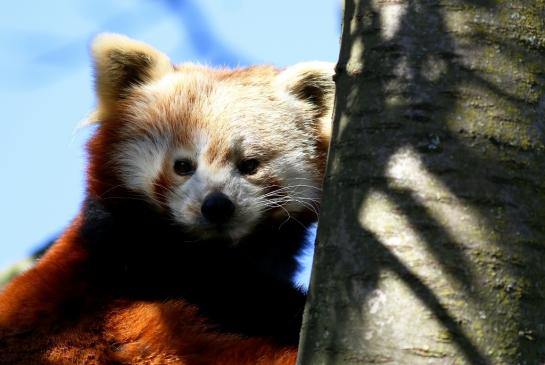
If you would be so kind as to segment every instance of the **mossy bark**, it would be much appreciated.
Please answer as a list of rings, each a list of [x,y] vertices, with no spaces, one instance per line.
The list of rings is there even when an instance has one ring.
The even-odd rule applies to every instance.
[[[328,163],[309,298],[302,333],[299,364],[411,364],[533,365],[545,363],[545,0],[461,0],[457,1],[413,0],[346,0],[341,49],[336,78],[337,90],[332,143]]]

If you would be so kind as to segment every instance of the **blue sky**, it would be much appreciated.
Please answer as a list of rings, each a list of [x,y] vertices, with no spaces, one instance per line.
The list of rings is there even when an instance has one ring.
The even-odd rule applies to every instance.
[[[258,1],[254,0],[168,0],[81,1],[67,0],[37,1],[22,0],[3,3],[0,18],[0,95],[2,110],[0,125],[0,165],[2,169],[0,181],[0,195],[3,207],[0,211],[0,268],[26,256],[41,244],[62,231],[77,213],[83,198],[85,157],[83,147],[93,128],[78,128],[78,124],[93,108],[92,72],[88,49],[91,38],[101,32],[118,32],[149,43],[169,55],[174,62],[192,61],[213,65],[241,66],[262,63],[284,66],[307,60],[337,61],[341,11],[339,0]]]

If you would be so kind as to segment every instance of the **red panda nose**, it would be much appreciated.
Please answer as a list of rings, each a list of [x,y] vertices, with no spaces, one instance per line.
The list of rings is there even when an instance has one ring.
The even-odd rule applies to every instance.
[[[201,212],[204,217],[210,222],[216,224],[224,223],[228,221],[232,216],[235,210],[235,206],[231,200],[224,194],[220,192],[214,192],[207,195],[201,207]]]

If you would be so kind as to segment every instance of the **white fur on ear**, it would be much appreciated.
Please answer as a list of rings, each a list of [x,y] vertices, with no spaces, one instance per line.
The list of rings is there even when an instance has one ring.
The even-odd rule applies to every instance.
[[[302,101],[306,103],[304,109],[311,113],[311,125],[318,133],[322,142],[322,147],[326,152],[328,147],[331,134],[331,123],[335,85],[333,78],[335,65],[327,62],[302,62],[289,67],[280,73],[275,80],[276,85],[282,92],[287,93],[297,100]]]
[[[277,84],[289,93],[304,101],[311,103],[321,115],[326,111],[334,93],[335,89],[333,78],[335,72],[333,63],[313,61],[315,62],[302,62],[289,67],[280,73],[277,78]]]
[[[96,116],[100,119],[104,118],[115,107],[116,102],[124,98],[132,87],[155,80],[172,71],[173,67],[168,57],[159,51],[148,45],[119,34],[104,33],[97,36],[92,43],[92,53],[95,65],[96,91],[98,102]]]

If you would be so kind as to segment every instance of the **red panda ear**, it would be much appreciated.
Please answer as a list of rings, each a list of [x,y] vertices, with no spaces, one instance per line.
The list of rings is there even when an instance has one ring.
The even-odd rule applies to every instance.
[[[132,87],[155,80],[172,71],[173,67],[168,57],[162,53],[144,43],[129,38],[124,35],[104,33],[96,37],[92,44],[92,54],[94,59],[95,73],[95,85],[98,102],[98,109],[96,116],[100,119],[104,118],[115,106],[116,102],[126,97]]]
[[[289,67],[280,73],[277,80],[280,86],[284,88],[289,93],[295,96],[299,99],[310,103],[316,111],[318,118],[330,112],[335,89],[335,85],[333,80],[334,70],[334,64],[326,62],[304,62]]]
[[[334,73],[334,64],[325,62],[304,62],[289,67],[279,74],[276,81],[278,86],[285,92],[306,103],[309,107],[304,109],[311,113],[310,120],[312,120],[311,126],[316,130],[320,139],[320,147],[326,152],[331,134],[331,117],[335,88],[335,84],[333,79]]]

